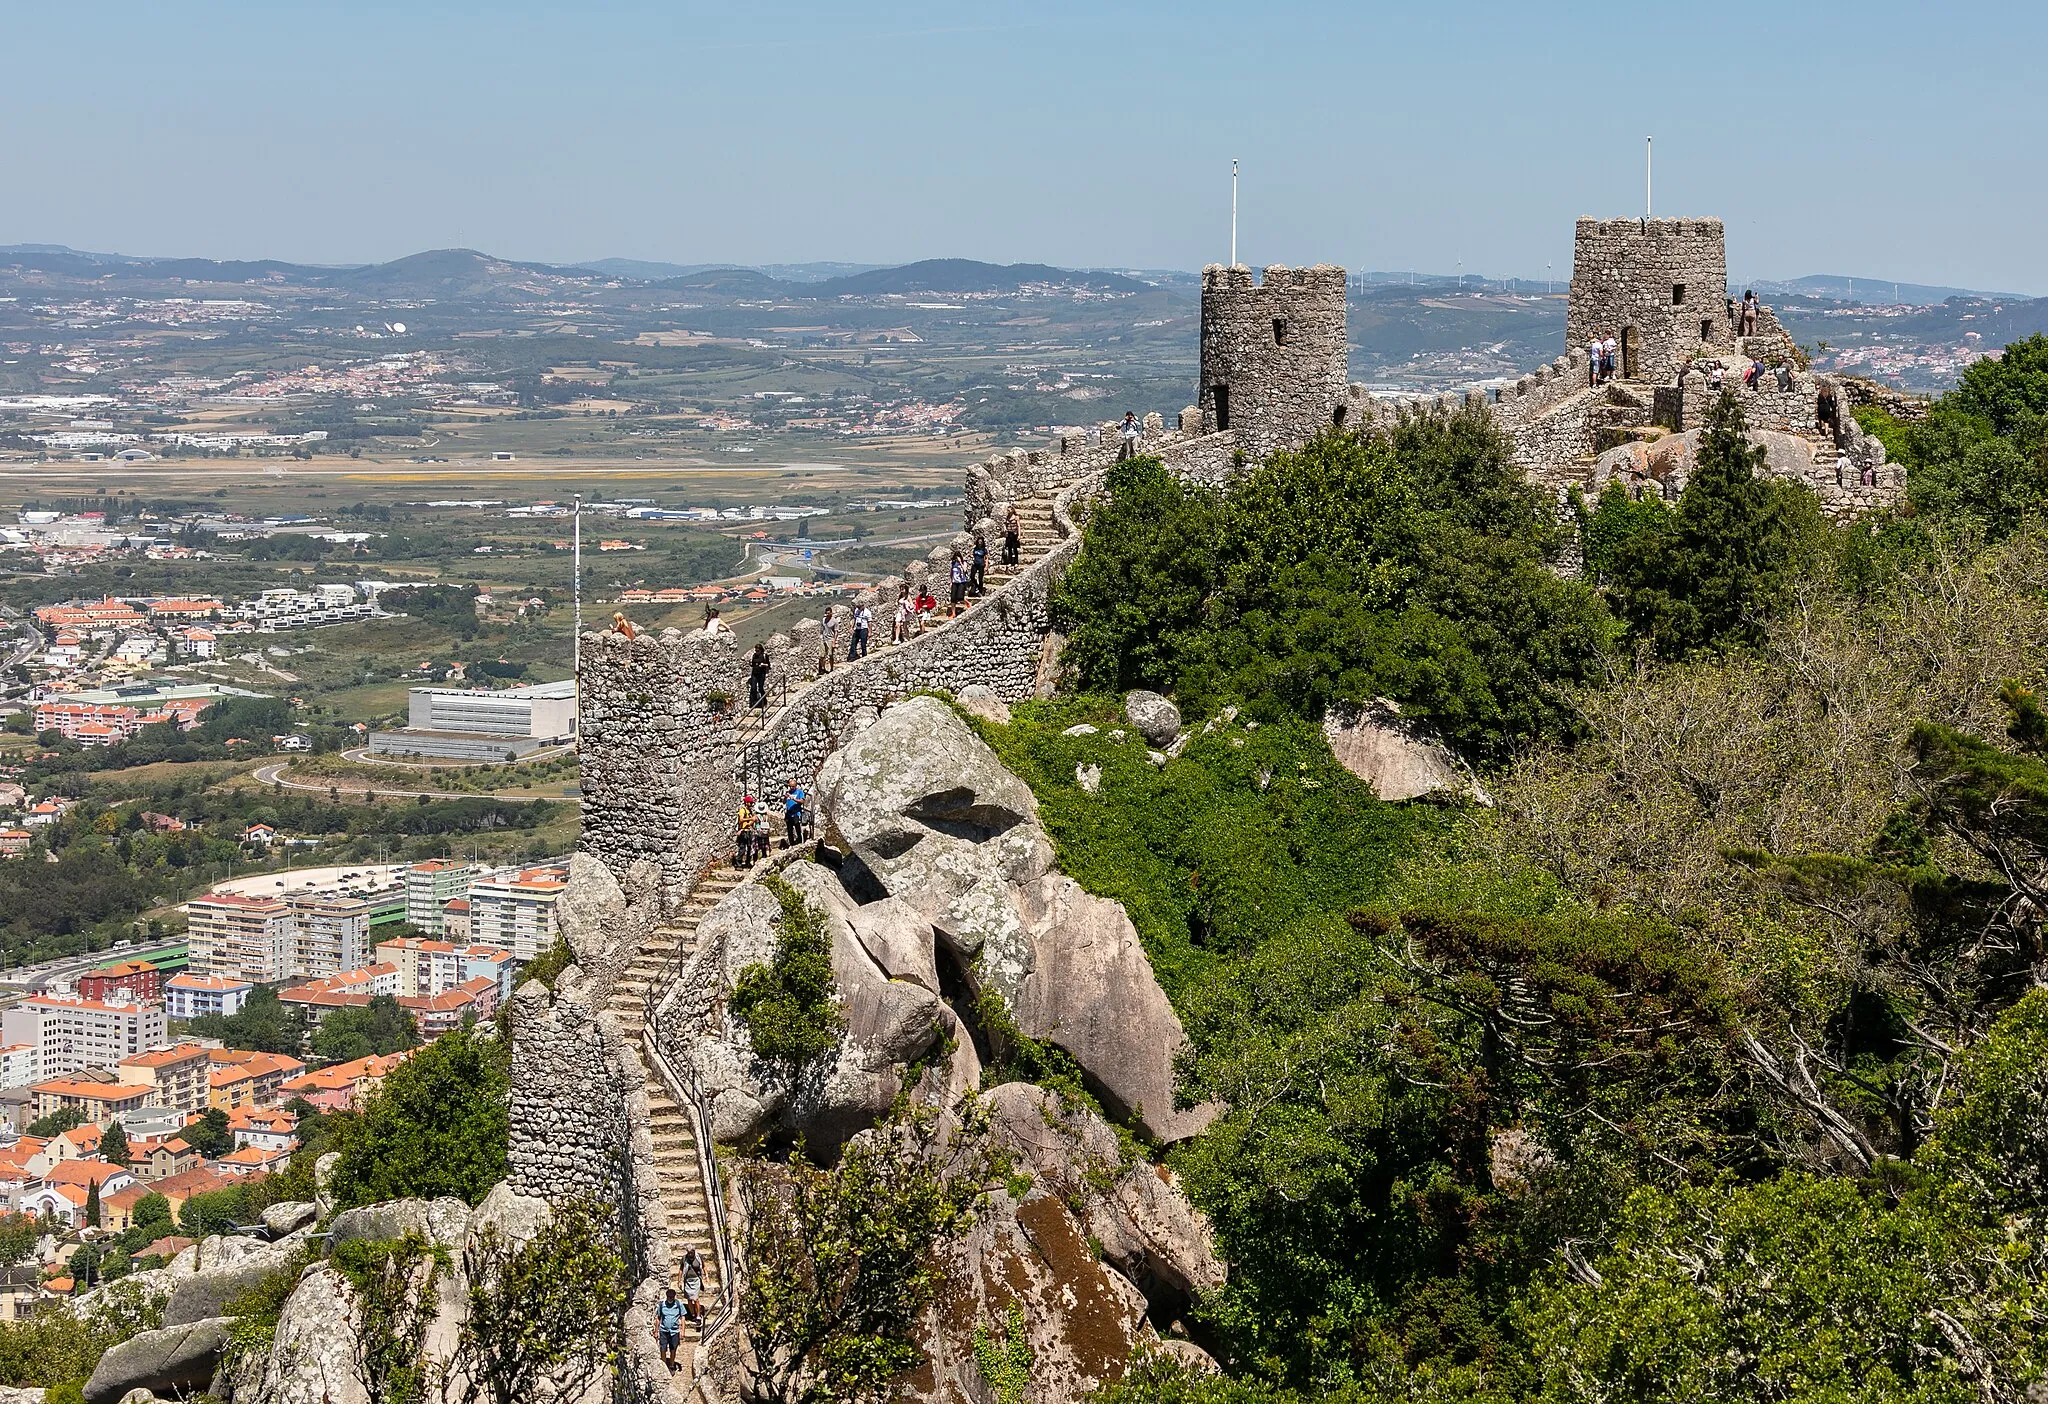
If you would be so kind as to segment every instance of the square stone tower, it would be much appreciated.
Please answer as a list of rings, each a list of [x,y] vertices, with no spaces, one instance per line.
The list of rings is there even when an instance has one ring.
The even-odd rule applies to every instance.
[[[1348,377],[1346,313],[1347,275],[1342,268],[1321,263],[1311,268],[1268,267],[1258,284],[1247,267],[1211,265],[1204,269],[1201,303],[1199,405],[1204,433],[1234,430],[1248,459],[1255,461],[1276,450],[1296,447],[1343,419]]]
[[[1702,344],[1719,351],[1735,350],[1735,328],[1729,321],[1724,227],[1719,219],[1579,219],[1576,225],[1574,270],[1568,299],[1567,348],[1584,348],[1594,336],[1614,336],[1622,346],[1617,372],[1625,378],[1675,384],[1679,368]]]

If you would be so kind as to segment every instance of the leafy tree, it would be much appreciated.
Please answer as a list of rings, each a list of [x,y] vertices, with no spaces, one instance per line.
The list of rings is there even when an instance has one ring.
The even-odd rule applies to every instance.
[[[382,1404],[422,1404],[435,1396],[436,1371],[424,1358],[425,1341],[438,1309],[437,1283],[446,1266],[446,1251],[409,1232],[403,1239],[387,1241],[350,1240],[337,1245],[330,1260],[349,1282],[357,1308],[356,1330],[350,1335],[352,1371],[368,1397]]]
[[[0,1267],[12,1266],[25,1260],[35,1249],[41,1237],[42,1228],[35,1216],[24,1213],[0,1215]]]
[[[110,1163],[125,1167],[130,1164],[131,1156],[125,1130],[117,1119],[104,1130],[100,1144],[100,1155]]]
[[[2048,991],[2036,988],[2001,1016],[1983,1039],[1958,1063],[1956,1096],[1939,1114],[1928,1161],[1966,1188],[1985,1206],[2000,1212],[2031,1216],[2037,1225],[2048,1226]]]
[[[86,1227],[97,1228],[101,1226],[103,1207],[98,1182],[89,1183],[87,1197],[82,1210]]]
[[[1758,1186],[1641,1192],[1630,1201],[1612,1251],[1559,1277],[1534,1295],[1522,1318],[1541,1385],[1531,1395],[1546,1404],[1597,1398],[1764,1400],[1809,1404],[1853,1399],[1955,1404],[1987,1398],[2017,1399],[2048,1362],[2038,1303],[2042,1284],[2039,1253],[2005,1246],[2005,1233],[1953,1215],[1932,1195],[1913,1195],[1899,1202],[1849,1182],[1789,1174]]]
[[[198,1036],[219,1039],[227,1046],[255,1051],[297,1055],[304,1048],[305,1030],[303,1017],[298,1010],[287,1006],[278,998],[276,990],[268,986],[257,986],[239,1011],[231,1015],[202,1015],[190,1021],[190,1031]]]
[[[154,1237],[160,1236],[171,1227],[173,1217],[169,1200],[161,1194],[153,1191],[146,1194],[137,1202],[132,1215],[132,1222],[136,1232]]]
[[[991,1172],[981,1120],[971,1107],[962,1107],[963,1121],[948,1145],[936,1114],[927,1109],[903,1113],[849,1143],[836,1167],[813,1166],[798,1148],[785,1168],[754,1160],[743,1167],[754,1207],[746,1226],[746,1289],[739,1294],[739,1315],[759,1364],[752,1393],[765,1404],[821,1404],[877,1398],[921,1358],[912,1338],[914,1323],[947,1279],[940,1247],[971,1223]]]
[[[218,1107],[209,1107],[202,1113],[197,1121],[189,1124],[180,1132],[181,1139],[203,1158],[213,1160],[229,1154],[234,1149],[234,1140],[225,1110]]]
[[[834,996],[830,946],[822,913],[810,908],[796,891],[776,878],[766,880],[781,906],[777,949],[770,965],[751,964],[740,973],[727,1004],[733,1015],[747,1026],[755,1053],[795,1065],[805,1064],[836,1046],[844,1027]]]
[[[315,1056],[329,1062],[347,1062],[374,1054],[391,1054],[416,1046],[419,1040],[412,1018],[392,995],[377,995],[366,1007],[337,1010],[327,1016],[312,1037],[312,1050]]]
[[[507,1173],[509,1079],[505,1043],[466,1027],[450,1032],[421,1048],[385,1078],[360,1115],[340,1122],[333,1142],[341,1157],[334,1174],[333,1190],[340,1205],[351,1206],[395,1198],[453,1196],[475,1204]]]
[[[84,1124],[86,1119],[83,1112],[75,1106],[58,1107],[47,1115],[31,1122],[25,1134],[40,1138],[53,1138]]]
[[[1328,709],[1389,697],[1444,735],[1485,753],[1502,750],[1534,736],[1571,734],[1570,687],[1589,679],[1609,636],[1609,621],[1594,595],[1548,568],[1562,545],[1536,492],[1523,483],[1506,444],[1482,414],[1410,419],[1390,433],[1332,434],[1250,469],[1221,497],[1179,485],[1157,464],[1123,465],[1109,502],[1089,519],[1081,555],[1055,594],[1055,615],[1071,636],[1084,685],[1105,690],[1141,684],[1173,690],[1196,711],[1242,700],[1268,719],[1286,712],[1318,719]]]
[[[1655,503],[1632,503],[1618,484],[1605,491],[1585,531],[1586,567],[1603,585],[1617,613],[1668,657],[1728,644],[1753,645],[1761,639],[1763,623],[1777,607],[1804,559],[1816,549],[1820,523],[1817,500],[1805,488],[1764,477],[1765,450],[1749,442],[1742,409],[1731,393],[1724,393],[1710,412],[1699,442],[1696,465],[1674,511]]]
[[[450,1369],[454,1400],[514,1404],[541,1397],[580,1398],[596,1380],[607,1378],[623,1349],[622,1312],[632,1285],[619,1246],[602,1225],[602,1210],[586,1201],[572,1201],[557,1209],[551,1221],[526,1243],[515,1242],[488,1225],[462,1252],[469,1304]]]
[[[1998,358],[1982,358],[1967,367],[1955,389],[1948,398],[1958,410],[1984,418],[2000,436],[2019,438],[2038,431],[2048,419],[2048,335],[2038,334],[2008,344]]]

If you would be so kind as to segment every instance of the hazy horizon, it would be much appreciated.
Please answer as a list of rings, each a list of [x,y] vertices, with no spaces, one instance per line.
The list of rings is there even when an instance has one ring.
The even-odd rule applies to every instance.
[[[618,258],[677,264],[905,263],[935,256],[1101,268],[1193,269],[1229,256],[1229,160],[1242,161],[1239,260],[1524,277],[1568,276],[1574,219],[1642,213],[1644,134],[1656,136],[1656,213],[1723,217],[1735,276],[1782,280],[1855,267],[1856,278],[2015,291],[2041,288],[2038,228],[2048,207],[2035,133],[2048,105],[2030,71],[2048,22],[2037,9],[1937,17],[1896,2],[1866,8],[1855,23],[1741,2],[1701,20],[1689,12],[1570,12],[1552,22],[1489,0],[1452,15],[1296,3],[1252,17],[1214,5],[985,5],[965,24],[954,7],[886,0],[855,26],[835,6],[600,3],[571,15],[529,4],[366,4],[309,14],[232,2],[165,11],[124,0],[89,12],[47,6],[12,17],[24,56],[11,105],[0,240],[140,255],[355,265],[456,246],[552,265]]]

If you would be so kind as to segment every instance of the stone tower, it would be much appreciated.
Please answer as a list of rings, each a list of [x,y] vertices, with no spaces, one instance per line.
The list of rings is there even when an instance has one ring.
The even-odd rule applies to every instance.
[[[1734,351],[1736,329],[1729,320],[1724,227],[1719,219],[1579,219],[1576,226],[1574,270],[1568,298],[1567,349],[1584,347],[1595,336],[1614,336],[1623,347],[1618,371],[1625,378],[1675,384],[1680,366],[1703,344],[1720,351]]]
[[[1212,265],[1204,269],[1201,304],[1199,405],[1204,433],[1233,429],[1247,458],[1253,462],[1278,449],[1296,447],[1343,418],[1348,376],[1346,317],[1347,276],[1342,268],[1321,263],[1311,268],[1268,267],[1257,284],[1249,267]]]

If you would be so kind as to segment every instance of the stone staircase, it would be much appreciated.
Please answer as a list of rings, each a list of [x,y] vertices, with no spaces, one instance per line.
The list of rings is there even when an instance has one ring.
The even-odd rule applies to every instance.
[[[660,1072],[651,1064],[644,1039],[651,1002],[660,1000],[673,976],[696,949],[697,928],[703,914],[742,880],[729,866],[721,864],[708,871],[673,918],[651,932],[613,988],[609,1008],[641,1058],[649,1105],[655,1169],[666,1214],[674,1273],[671,1285],[681,1288],[681,1263],[686,1249],[696,1246],[705,1262],[705,1304],[708,1309],[723,1294],[722,1269],[716,1253],[709,1208],[697,1154],[696,1119],[689,1108],[677,1103]]]
[[[1069,485],[1062,481],[1042,493],[1017,502],[1020,524],[1019,564],[1013,567],[1001,564],[1001,521],[999,517],[997,541],[991,543],[993,554],[986,570],[986,584],[991,594],[1028,569],[1058,545],[1061,539],[1053,515],[1055,497]]]

